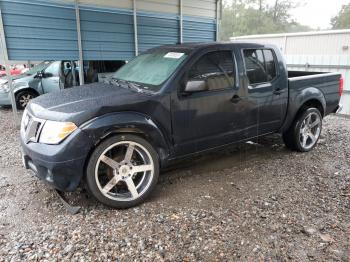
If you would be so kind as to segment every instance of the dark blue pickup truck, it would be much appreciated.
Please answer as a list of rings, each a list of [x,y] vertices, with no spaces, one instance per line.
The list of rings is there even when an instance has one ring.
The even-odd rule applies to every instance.
[[[323,117],[337,111],[342,89],[341,75],[336,73],[288,72],[282,56],[276,46],[237,42],[231,43],[189,44],[164,46],[152,49],[140,55],[117,71],[109,83],[96,83],[41,96],[31,101],[24,113],[21,126],[21,139],[24,166],[60,191],[73,191],[80,185],[85,186],[90,193],[104,204],[118,208],[130,207],[143,202],[156,185],[160,169],[169,165],[174,160],[211,150],[219,150],[224,146],[273,133],[281,133],[288,149],[305,152],[311,150],[316,144],[321,132]]]

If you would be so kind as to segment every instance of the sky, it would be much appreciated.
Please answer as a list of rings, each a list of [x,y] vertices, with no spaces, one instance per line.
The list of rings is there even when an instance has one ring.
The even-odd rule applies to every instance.
[[[341,9],[342,5],[350,3],[350,0],[295,0],[295,2],[299,1],[301,3],[299,7],[295,8],[292,12],[293,17],[300,23],[311,27],[315,29],[330,29],[331,26],[330,23],[331,18],[335,16]],[[276,0],[266,0],[270,5],[274,4]],[[234,0],[223,0],[226,2],[231,2]]]
[[[305,0],[300,2],[302,2],[301,6],[293,10],[292,14],[297,21],[302,24],[307,25],[313,28],[318,29],[318,28],[323,29],[329,29],[331,25],[330,26],[330,22],[331,18],[335,16],[339,11],[341,9],[342,5],[350,3],[350,0]],[[270,3],[275,1],[269,0]]]

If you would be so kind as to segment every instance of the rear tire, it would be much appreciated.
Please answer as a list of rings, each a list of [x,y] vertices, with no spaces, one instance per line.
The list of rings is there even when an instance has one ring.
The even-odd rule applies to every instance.
[[[313,149],[316,145],[321,133],[322,127],[322,116],[320,112],[317,108],[309,107],[311,108],[307,108],[298,115],[290,127],[283,135],[283,139],[285,144],[289,149],[301,152],[307,152]]]
[[[28,90],[24,90],[19,92],[15,95],[15,97],[17,109],[22,110],[24,110],[27,105],[31,99],[32,99],[38,96],[34,91]]]
[[[97,200],[106,205],[115,208],[129,208],[144,202],[155,187],[158,180],[159,172],[159,166],[158,155],[150,143],[142,138],[134,135],[125,134],[111,137],[107,139],[97,146],[90,158],[87,166],[86,175],[86,181],[88,192],[96,198]]]

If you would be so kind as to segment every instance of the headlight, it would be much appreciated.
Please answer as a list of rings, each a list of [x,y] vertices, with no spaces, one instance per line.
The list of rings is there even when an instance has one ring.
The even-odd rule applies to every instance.
[[[29,122],[29,117],[27,111],[27,110],[26,108],[23,112],[21,123],[21,130],[27,129],[26,128]]]
[[[41,143],[50,144],[57,144],[61,142],[63,140],[69,135],[77,129],[77,127],[74,123],[70,122],[60,122],[47,120],[44,125],[41,131],[39,142]]]

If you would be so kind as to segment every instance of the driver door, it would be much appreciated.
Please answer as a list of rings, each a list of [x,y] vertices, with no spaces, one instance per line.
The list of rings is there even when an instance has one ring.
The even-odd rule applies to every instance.
[[[43,75],[41,80],[42,90],[43,88],[43,93],[48,93],[53,91],[60,90],[60,76],[59,78],[60,73],[61,61],[55,61],[44,70]]]
[[[239,87],[232,49],[216,51],[205,52],[190,65],[184,77],[183,85],[173,97],[171,106],[172,110],[172,118],[174,149],[174,154],[179,155],[188,154],[230,143],[242,139],[244,134],[245,120],[248,119],[246,108],[246,98],[239,96]],[[194,91],[193,86],[201,82],[200,91],[186,92],[185,87],[191,86]]]

